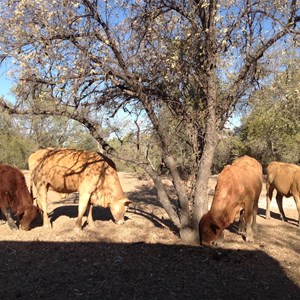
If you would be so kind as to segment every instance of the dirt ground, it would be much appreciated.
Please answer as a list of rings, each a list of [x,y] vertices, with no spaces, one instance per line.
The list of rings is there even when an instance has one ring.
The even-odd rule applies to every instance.
[[[108,210],[94,207],[94,216],[96,226],[93,230],[85,226],[79,234],[73,230],[77,213],[77,200],[74,194],[64,199],[54,192],[49,192],[50,203],[48,207],[53,229],[43,229],[41,219],[34,221],[32,230],[28,232],[19,230],[11,231],[5,223],[0,226],[0,299],[300,299],[300,245],[299,236],[300,230],[296,225],[298,214],[293,199],[284,199],[284,208],[289,219],[288,223],[280,221],[275,199],[272,203],[272,220],[265,220],[265,189],[261,195],[259,216],[257,221],[259,233],[254,244],[248,244],[236,233],[234,225],[225,232],[225,242],[223,248],[211,249],[198,246],[189,246],[182,244],[163,209],[159,205],[153,185],[147,179],[138,179],[134,174],[120,173],[121,182],[124,190],[134,203],[126,214],[126,222],[122,225],[115,225],[112,221]],[[214,188],[215,178],[211,178],[210,189]]]

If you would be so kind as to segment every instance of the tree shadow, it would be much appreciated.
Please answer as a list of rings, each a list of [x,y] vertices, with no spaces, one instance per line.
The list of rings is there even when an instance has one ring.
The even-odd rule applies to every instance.
[[[158,200],[156,190],[155,188],[150,188],[145,185],[141,185],[137,192],[131,192],[127,193],[127,197],[134,202],[129,207],[125,216],[125,222],[128,218],[128,213],[138,215],[148,219],[157,227],[168,227],[171,231],[175,233],[178,231],[176,226],[174,226],[173,222],[168,219],[163,218],[158,216],[153,210],[149,212],[145,205],[151,205],[155,207],[163,209],[162,205]],[[71,218],[77,218],[78,214],[78,202],[79,200],[78,193],[68,195],[66,198],[64,198],[58,201],[52,202],[49,199],[49,204],[56,206],[48,215],[50,220],[51,224],[56,221],[59,217],[64,216]],[[98,206],[93,206],[93,217],[95,221],[108,221],[113,220],[113,218],[109,208],[105,208]],[[38,227],[43,225],[43,221],[41,215],[40,215],[32,222],[31,227],[33,228]],[[173,199],[171,202],[176,210],[177,201]],[[84,216],[87,217],[87,212],[85,212]],[[85,226],[86,224],[82,225]]]
[[[145,212],[147,211],[134,207],[128,209],[128,212],[136,215],[141,216],[147,219],[153,223],[155,227],[162,228],[166,227],[174,233],[178,234],[178,229],[170,219],[159,218],[153,213]]]
[[[50,221],[51,223],[55,222],[58,218],[62,216],[66,216],[70,218],[77,218],[78,214],[78,205],[63,205],[65,206],[60,206],[54,209],[53,210],[49,215]],[[108,221],[113,220],[113,218],[109,208],[105,208],[98,206],[94,206],[92,212],[94,221]],[[88,213],[88,212],[86,211],[84,215],[86,218]]]
[[[136,191],[132,192],[128,192],[127,195],[128,198],[136,203],[141,203],[154,205],[160,207],[162,207],[161,203],[158,201],[157,192],[155,188],[154,187],[150,187],[146,185],[142,185],[138,187]]]
[[[152,222],[154,226],[162,228],[167,226],[171,231],[176,232],[176,226],[168,219],[161,218],[157,217],[154,213],[150,213],[142,209],[139,209],[135,207],[131,208],[129,207],[124,217],[125,221],[129,219],[128,214],[133,214],[141,216],[147,219]],[[78,214],[78,205],[64,205],[55,208],[49,215],[49,217],[51,224],[57,220],[60,216],[66,216],[73,219],[77,218]],[[96,205],[93,209],[93,217],[94,221],[110,221],[114,219],[109,208],[104,208]],[[32,228],[39,227],[37,226],[42,226],[42,218],[38,217],[32,224]],[[87,217],[87,211],[83,216]],[[83,223],[83,227],[87,226]]]
[[[238,232],[239,221],[234,221],[230,226],[226,228],[229,232],[236,234],[240,236],[241,236],[244,241],[246,240],[246,233],[245,229],[243,232]],[[297,220],[290,218],[287,217],[288,221],[289,222],[285,222],[285,224],[289,224],[298,227],[298,223]],[[264,218],[262,219],[266,219],[266,213],[265,215],[266,210],[262,208],[259,208],[258,211],[258,216]],[[271,218],[279,220],[281,220],[280,215],[279,213],[270,212],[271,214]],[[261,226],[259,229],[260,232],[261,228]],[[286,229],[289,230],[289,228]]]
[[[287,216],[286,215],[287,223],[288,223],[295,226],[298,226],[298,220],[294,219],[295,218],[291,218]],[[270,211],[270,217],[273,219],[280,220],[284,221],[281,218],[280,214],[272,211]],[[266,209],[262,208],[259,208],[258,211],[258,215],[263,218],[266,219]]]
[[[0,289],[0,299],[59,299],[95,299],[99,298],[106,299],[240,299],[242,294],[247,299],[300,299],[300,290],[296,283],[289,279],[285,271],[278,262],[260,250],[248,251],[238,250],[212,249],[179,245],[169,245],[140,243],[128,244],[97,242],[93,243],[77,242],[60,243],[42,242],[4,242],[0,243],[0,261],[2,274],[7,274]]]

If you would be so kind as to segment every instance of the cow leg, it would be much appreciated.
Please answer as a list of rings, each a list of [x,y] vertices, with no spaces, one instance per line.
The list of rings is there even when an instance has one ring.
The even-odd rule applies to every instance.
[[[0,209],[2,210],[2,212],[4,215],[7,221],[8,225],[11,230],[17,230],[18,228],[11,216],[11,214],[10,210],[8,210],[4,208]]]
[[[286,223],[287,221],[287,219],[284,212],[282,204],[283,195],[282,195],[278,192],[277,191],[276,199],[280,214],[282,221],[283,219]]]
[[[258,199],[256,200],[255,200],[252,213],[252,230],[254,234],[257,234],[257,226],[256,219],[258,211],[258,201],[260,199]]]
[[[82,228],[82,220],[83,216],[87,209],[89,202],[90,198],[90,194],[86,193],[80,193],[79,191],[79,199],[78,212],[78,216],[75,225],[75,230],[81,230]]]
[[[246,242],[253,243],[254,243],[254,235],[252,229],[253,215],[253,207],[250,207],[250,205],[245,206],[244,217],[246,225]]]
[[[266,197],[266,219],[270,219],[270,203],[272,199],[274,189],[275,188],[271,186],[270,183],[267,182],[266,187],[266,192],[267,190]]]
[[[244,218],[244,209],[240,211],[239,223],[238,228],[238,233],[240,234],[245,233],[245,228],[246,226]]]
[[[300,193],[299,195],[295,195],[294,198],[297,208],[298,212],[298,227],[300,227]]]
[[[93,227],[91,228],[95,227],[95,225],[92,214],[93,205],[90,202],[90,200],[87,207],[88,213],[88,223],[89,227]]]
[[[42,185],[41,185],[37,187],[37,202],[38,206],[42,209],[43,213],[43,227],[46,228],[51,228],[51,224],[47,213],[47,190],[46,186]]]
[[[252,216],[251,214],[250,219],[247,223],[246,221],[246,242],[253,243],[254,243],[254,236],[251,223]]]

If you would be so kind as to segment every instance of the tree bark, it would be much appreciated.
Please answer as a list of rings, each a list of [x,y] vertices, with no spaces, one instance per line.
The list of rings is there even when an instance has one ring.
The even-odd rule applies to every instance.
[[[163,206],[174,225],[180,228],[180,220],[173,206],[171,205],[170,200],[164,185],[163,184],[160,177],[157,173],[157,172],[152,169],[151,166],[147,166],[143,168],[149,175],[153,181],[157,190],[158,194],[158,198],[160,202]]]

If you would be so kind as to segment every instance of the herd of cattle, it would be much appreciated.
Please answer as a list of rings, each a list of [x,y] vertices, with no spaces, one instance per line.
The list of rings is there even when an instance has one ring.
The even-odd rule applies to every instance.
[[[30,174],[30,186],[28,190],[23,172],[9,165],[0,164],[0,208],[5,217],[10,228],[14,230],[18,228],[11,214],[18,216],[20,228],[26,230],[30,230],[30,225],[40,209],[43,215],[43,227],[51,227],[47,212],[47,191],[51,189],[60,193],[68,193],[79,192],[78,216],[75,225],[75,229],[81,229],[83,214],[88,210],[87,223],[93,227],[92,206],[97,205],[110,208],[115,223],[120,224],[124,223],[124,215],[131,201],[125,196],[120,183],[114,162],[102,154],[90,151],[70,149],[56,149],[48,148],[39,150],[29,156],[28,162]],[[214,196],[210,209],[201,219],[199,225],[199,233],[201,245],[219,245],[223,238],[223,231],[236,220],[239,220],[238,232],[245,232],[247,242],[253,242],[257,229],[256,220],[259,198],[262,190],[263,180],[262,166],[258,161],[248,156],[244,156],[237,159],[230,165],[225,166],[218,178]],[[300,227],[300,166],[279,162],[271,162],[267,168],[267,181],[266,185],[267,195],[266,218],[270,218],[270,203],[274,189],[278,192],[276,198],[281,218],[287,220],[283,210],[282,203],[283,197],[293,196],[298,210],[298,223]],[[33,188],[36,188],[36,207],[33,203]]]

